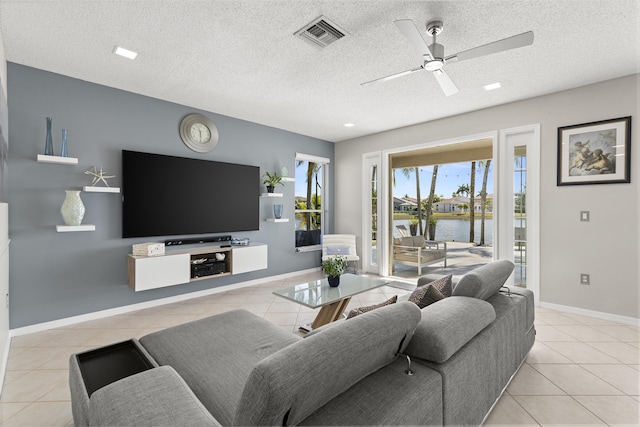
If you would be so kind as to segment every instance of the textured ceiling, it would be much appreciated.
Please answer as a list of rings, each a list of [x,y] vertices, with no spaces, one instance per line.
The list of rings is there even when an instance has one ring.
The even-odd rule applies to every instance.
[[[9,61],[165,100],[335,142],[640,72],[640,0],[535,1],[500,0],[448,1],[329,1],[284,0],[266,1],[172,1],[150,0],[129,1],[47,0],[36,1],[0,0],[0,25]],[[396,19],[411,18],[422,31],[427,20],[443,19],[444,31],[438,38],[447,55],[530,30],[536,35],[532,46],[444,66],[461,92],[446,98],[430,73],[422,72],[363,88],[360,83],[422,65],[421,59],[392,22]],[[348,36],[321,50],[293,36],[294,32],[322,14],[348,32]],[[111,52],[117,44],[140,53],[135,62],[116,56]],[[481,85],[500,81],[504,88],[486,93]],[[342,126],[349,121],[356,125],[350,129]]]

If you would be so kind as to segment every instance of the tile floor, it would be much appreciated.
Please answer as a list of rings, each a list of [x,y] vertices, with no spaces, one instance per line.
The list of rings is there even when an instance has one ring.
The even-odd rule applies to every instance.
[[[536,343],[524,364],[486,421],[486,425],[549,425],[553,424],[606,425],[638,425],[640,401],[640,328],[572,314],[567,314],[545,309],[537,309],[536,325],[538,333]],[[272,295],[272,290],[317,278],[317,273],[262,284],[181,302],[18,337],[12,339],[5,381],[0,401],[0,426],[73,426],[70,402],[67,365],[69,354],[135,337],[140,337],[153,331],[240,307],[246,308],[290,331],[296,331],[298,325],[311,321],[315,316],[315,311]],[[350,307],[373,304],[406,291],[384,287],[353,297]]]

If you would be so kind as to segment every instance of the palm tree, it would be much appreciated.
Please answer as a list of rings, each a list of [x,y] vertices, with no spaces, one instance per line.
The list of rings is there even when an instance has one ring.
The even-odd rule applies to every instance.
[[[462,184],[458,187],[457,191],[452,194],[453,198],[454,197],[461,195],[469,195],[469,185],[467,184]]]
[[[470,199],[470,216],[469,214],[470,221],[470,225],[469,242],[474,243],[475,239],[475,178],[476,162],[472,160],[471,164],[470,181],[469,189]]]
[[[420,188],[419,169],[418,167],[413,167],[411,168],[402,168],[401,170],[403,174],[407,179],[411,179],[411,174],[415,172],[416,184],[416,195],[418,210],[419,231],[421,236],[423,233],[422,215],[421,202]]]
[[[483,181],[482,185],[482,189],[480,193],[481,199],[481,232],[479,245],[484,247],[485,243],[485,224],[486,204],[487,206],[486,199],[487,194],[486,190],[489,171],[490,169],[491,159],[487,159],[489,160],[479,162],[481,168],[484,168]]]
[[[429,196],[426,208],[426,222],[427,226],[423,233],[421,229],[421,233],[425,238],[429,237],[427,235],[429,227],[431,214],[432,214],[432,207],[434,200],[436,183],[438,170],[438,165],[433,165],[433,169],[430,190]]]

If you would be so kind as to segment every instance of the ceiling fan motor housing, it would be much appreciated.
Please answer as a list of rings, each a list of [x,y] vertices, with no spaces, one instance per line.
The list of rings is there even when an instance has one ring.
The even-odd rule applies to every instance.
[[[444,46],[437,43],[433,43],[428,47],[431,52],[433,59],[425,58],[424,68],[430,71],[434,71],[438,70],[442,68],[444,64]]]

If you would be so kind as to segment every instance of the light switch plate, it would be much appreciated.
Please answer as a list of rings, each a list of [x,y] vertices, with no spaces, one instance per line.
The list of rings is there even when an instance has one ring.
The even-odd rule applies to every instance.
[[[589,222],[590,220],[590,212],[588,211],[581,211],[580,214],[580,221],[583,222]]]

